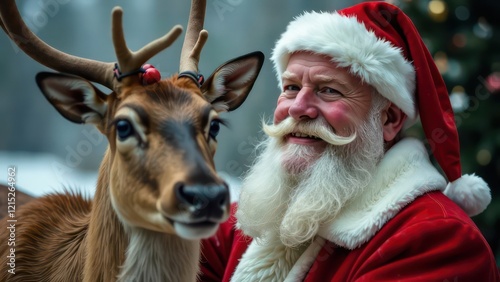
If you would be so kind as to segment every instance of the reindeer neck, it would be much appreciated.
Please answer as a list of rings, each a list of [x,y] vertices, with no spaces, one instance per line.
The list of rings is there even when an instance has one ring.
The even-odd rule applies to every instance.
[[[109,171],[112,160],[112,155],[108,149],[105,154],[104,158],[99,171],[98,181],[92,207],[86,245],[86,258],[84,272],[84,281],[116,281],[121,267],[125,259],[125,251],[128,244],[128,237],[125,233],[122,225],[112,207],[109,191]]]
[[[199,240],[186,240],[173,235],[166,234],[138,228],[131,228],[126,231],[130,236],[130,243],[127,249],[125,262],[121,271],[119,281],[125,282],[136,281],[196,281],[198,269],[200,246]]]
[[[109,192],[109,170],[112,159],[112,155],[108,149],[105,155],[99,173],[98,182],[92,208],[86,244],[87,255],[85,263],[84,276],[84,281],[141,281],[196,281],[196,276],[198,272],[198,267],[200,248],[200,240],[186,240],[173,235],[165,234],[138,228],[124,228],[113,209]]]

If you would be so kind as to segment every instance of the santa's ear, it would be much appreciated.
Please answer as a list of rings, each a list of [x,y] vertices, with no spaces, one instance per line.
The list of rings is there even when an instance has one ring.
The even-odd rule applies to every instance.
[[[206,99],[211,102],[217,112],[226,111],[232,111],[239,107],[245,100],[255,82],[263,64],[264,56],[262,52],[255,52],[239,57],[225,63],[215,70],[213,74],[203,83],[201,90]]]
[[[383,111],[381,115],[384,141],[389,142],[393,141],[401,130],[406,120],[407,116],[402,110],[393,103],[389,103]]]

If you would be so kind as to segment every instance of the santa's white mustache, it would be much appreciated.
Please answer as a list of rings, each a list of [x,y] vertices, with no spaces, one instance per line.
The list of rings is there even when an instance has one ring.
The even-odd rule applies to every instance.
[[[286,119],[277,124],[268,124],[264,121],[262,122],[262,126],[264,133],[271,137],[280,139],[292,133],[299,133],[317,137],[330,144],[339,146],[348,144],[354,141],[356,137],[356,133],[351,134],[350,136],[345,137],[335,134],[327,123],[321,119],[317,119],[306,121],[298,121],[288,116]]]

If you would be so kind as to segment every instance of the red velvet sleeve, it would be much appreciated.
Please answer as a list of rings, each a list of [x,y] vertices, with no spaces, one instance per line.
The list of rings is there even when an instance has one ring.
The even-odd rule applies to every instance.
[[[354,281],[490,281],[498,281],[498,272],[487,243],[481,235],[478,229],[468,224],[463,223],[456,219],[440,219],[419,223],[404,229],[382,244],[378,250],[371,255],[354,275]]]

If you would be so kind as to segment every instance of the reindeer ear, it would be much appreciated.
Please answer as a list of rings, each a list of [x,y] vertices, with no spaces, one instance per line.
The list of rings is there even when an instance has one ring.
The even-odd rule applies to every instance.
[[[264,62],[264,56],[262,52],[254,52],[249,54],[242,56],[227,62],[219,67],[214,72],[205,82],[201,88],[202,92],[205,97],[214,107],[218,112],[225,111],[231,111],[237,109],[244,101],[252,88]]]
[[[88,81],[80,77],[64,74],[56,73],[42,72],[37,74],[36,79],[38,85],[44,95],[62,116],[71,121],[77,123],[87,123],[98,124],[105,115],[107,108],[107,96]]]

